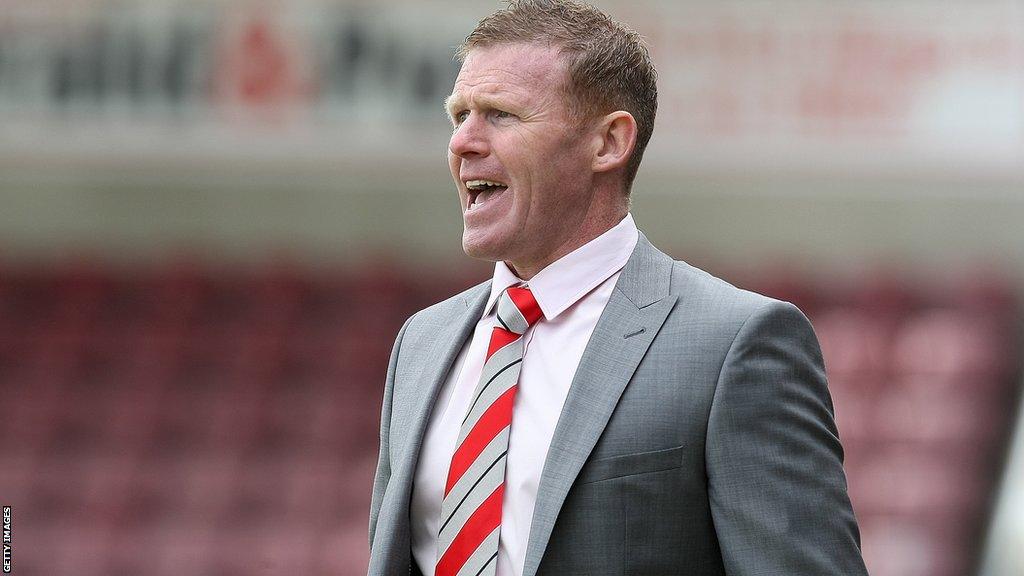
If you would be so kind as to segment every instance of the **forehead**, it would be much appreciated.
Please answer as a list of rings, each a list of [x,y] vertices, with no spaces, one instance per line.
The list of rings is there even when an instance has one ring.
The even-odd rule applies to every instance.
[[[567,65],[564,58],[557,49],[548,46],[527,44],[504,44],[471,49],[465,58],[448,101],[449,106],[462,103],[469,99],[501,97],[522,100],[559,98],[563,95],[567,79]]]

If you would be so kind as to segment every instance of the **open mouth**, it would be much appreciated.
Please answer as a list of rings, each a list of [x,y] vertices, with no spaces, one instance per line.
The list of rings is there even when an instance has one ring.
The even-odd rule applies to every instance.
[[[466,210],[472,210],[484,204],[491,198],[507,189],[508,185],[500,182],[485,180],[470,180],[466,182],[466,187],[469,193],[469,203]]]

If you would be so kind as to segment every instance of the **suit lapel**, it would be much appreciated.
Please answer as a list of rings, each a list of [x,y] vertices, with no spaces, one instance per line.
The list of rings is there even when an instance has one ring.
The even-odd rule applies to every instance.
[[[422,357],[411,362],[425,367],[420,375],[411,380],[414,384],[409,394],[409,403],[411,407],[409,435],[399,462],[407,467],[415,467],[425,432],[426,424],[432,411],[438,393],[448,374],[455,359],[480,318],[485,303],[489,294],[490,281],[469,292],[447,313],[441,313],[444,323],[436,328],[430,346],[426,347]]]
[[[449,310],[439,311],[440,324],[426,327],[422,330],[430,330],[430,344],[418,351],[419,357],[410,359],[409,366],[418,365],[424,367],[420,373],[411,375],[404,386],[408,387],[401,406],[396,404],[395,411],[403,415],[401,421],[408,426],[408,432],[396,460],[378,525],[387,529],[390,533],[381,535],[385,544],[379,547],[387,550],[387,569],[382,573],[390,573],[396,570],[404,571],[409,560],[410,541],[409,510],[413,480],[427,424],[439,391],[463,345],[479,320],[489,293],[490,282],[486,282],[453,301]]]
[[[598,322],[582,357],[568,394],[549,449],[539,485],[525,561],[523,576],[535,576],[559,512],[571,486],[604,429],[624,389],[676,301],[676,297],[668,295],[673,262],[670,258],[653,247],[641,233],[637,246],[623,270],[610,299]]]

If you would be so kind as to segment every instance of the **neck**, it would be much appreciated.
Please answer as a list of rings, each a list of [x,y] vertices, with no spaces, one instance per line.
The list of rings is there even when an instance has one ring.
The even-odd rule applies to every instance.
[[[600,215],[587,213],[579,224],[573,228],[575,232],[553,250],[549,250],[545,254],[532,258],[514,261],[506,260],[505,263],[515,275],[526,282],[549,265],[608,231],[620,222],[628,212],[626,207],[613,211],[608,211]]]

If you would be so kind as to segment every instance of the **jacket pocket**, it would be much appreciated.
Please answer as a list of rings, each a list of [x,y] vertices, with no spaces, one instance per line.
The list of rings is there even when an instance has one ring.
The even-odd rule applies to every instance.
[[[576,479],[576,484],[585,484],[622,477],[674,469],[682,465],[684,446],[673,448],[604,458],[586,462]]]

